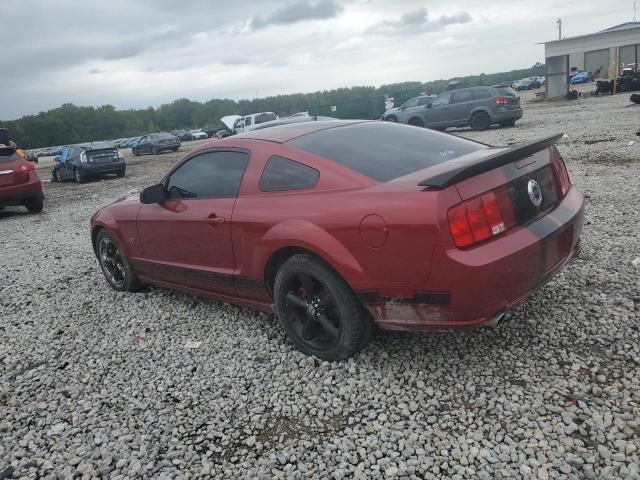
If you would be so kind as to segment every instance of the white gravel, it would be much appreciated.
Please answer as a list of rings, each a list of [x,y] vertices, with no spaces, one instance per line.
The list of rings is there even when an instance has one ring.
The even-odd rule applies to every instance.
[[[132,190],[153,183],[178,156],[143,157],[130,166],[127,178],[84,184],[46,184],[45,213],[34,217],[12,208],[0,213],[0,478],[103,478],[359,478],[472,479],[535,478],[640,479],[640,268],[631,263],[640,256],[640,167],[639,108],[626,108],[628,95],[577,101],[529,105],[517,128],[459,133],[494,144],[519,142],[559,131],[568,132],[560,147],[574,182],[588,196],[583,255],[513,313],[513,320],[496,331],[430,334],[381,334],[358,356],[342,363],[319,362],[297,352],[270,315],[153,288],[138,294],[117,294],[106,285],[92,252],[88,232],[89,216],[99,207]],[[203,342],[198,348],[184,348],[188,341]]]

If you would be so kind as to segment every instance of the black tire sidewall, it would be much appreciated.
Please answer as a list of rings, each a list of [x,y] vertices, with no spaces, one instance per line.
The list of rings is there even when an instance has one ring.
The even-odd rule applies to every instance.
[[[138,290],[142,287],[134,272],[128,258],[117,238],[110,232],[103,228],[96,237],[96,242],[95,246],[99,264],[102,272],[106,280],[110,287],[117,291],[124,291],[133,292]],[[111,240],[117,247],[120,253],[126,273],[126,279],[122,286],[118,286],[111,283],[105,271],[101,261],[99,248],[101,240],[106,237]]]
[[[300,351],[306,354],[315,356],[324,360],[334,361],[346,359],[365,346],[369,339],[367,322],[371,322],[364,310],[347,284],[332,270],[322,262],[310,255],[298,254],[288,259],[278,271],[274,286],[274,298],[276,305],[278,319],[289,337]],[[283,284],[292,276],[299,273],[306,273],[320,281],[329,291],[334,298],[340,315],[340,331],[338,341],[328,350],[318,350],[300,338],[295,332],[284,316],[286,290],[285,292]]]
[[[33,214],[40,213],[43,209],[44,203],[43,198],[39,197],[35,197],[30,199],[26,201],[24,205],[30,213],[35,213]]]
[[[491,119],[489,115],[485,112],[475,112],[471,118],[470,124],[473,129],[478,131],[482,131],[488,129],[491,124]],[[481,117],[487,120],[479,125],[476,124]]]

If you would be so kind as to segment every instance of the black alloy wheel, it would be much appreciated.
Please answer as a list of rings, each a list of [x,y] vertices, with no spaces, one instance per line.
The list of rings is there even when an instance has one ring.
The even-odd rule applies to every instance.
[[[119,291],[136,291],[140,289],[141,285],[130,266],[128,260],[122,251],[118,243],[112,235],[105,230],[101,230],[98,235],[96,241],[96,251],[102,271],[111,287]]]
[[[279,318],[288,335],[302,352],[327,360],[341,360],[351,356],[366,345],[373,335],[375,326],[349,287],[336,273],[323,263],[310,255],[300,254],[295,255],[285,262],[278,272],[274,288]]]
[[[474,130],[481,131],[488,129],[491,125],[491,119],[486,112],[481,111],[473,114],[471,118],[470,125]]]

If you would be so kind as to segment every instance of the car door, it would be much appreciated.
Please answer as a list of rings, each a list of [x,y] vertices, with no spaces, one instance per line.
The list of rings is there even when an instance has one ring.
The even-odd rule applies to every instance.
[[[410,118],[415,114],[418,109],[418,98],[414,98],[406,102],[401,108],[399,116],[399,123],[407,123]]]
[[[448,122],[448,110],[451,98],[451,93],[442,93],[431,102],[430,107],[425,109],[424,118],[425,126],[429,126],[433,127],[438,126],[446,126]]]
[[[182,163],[168,175],[164,183],[169,198],[158,204],[141,205],[137,220],[138,236],[141,243],[141,257],[134,260],[136,271],[157,281],[223,295],[235,295],[234,274],[235,267],[231,235],[232,214],[244,172],[249,160],[249,155],[246,151],[232,150],[216,150],[198,154]]]
[[[61,153],[61,159],[62,177],[65,179],[74,179],[74,171],[75,161],[79,155],[80,149],[79,147],[69,146],[65,157],[62,156],[65,152],[64,151]]]
[[[243,132],[248,132],[252,130],[253,128],[252,116],[246,116],[244,119],[244,127]]]
[[[447,121],[456,124],[466,124],[469,118],[474,105],[474,99],[472,89],[454,91],[447,111],[448,115]]]

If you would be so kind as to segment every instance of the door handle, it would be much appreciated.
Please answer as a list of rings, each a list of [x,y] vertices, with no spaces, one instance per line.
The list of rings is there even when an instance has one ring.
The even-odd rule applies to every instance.
[[[225,218],[217,216],[214,212],[208,216],[208,217],[207,221],[213,226],[221,224],[225,222]]]

